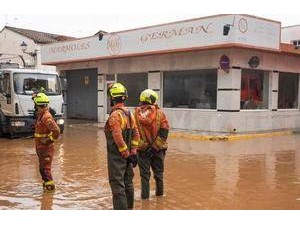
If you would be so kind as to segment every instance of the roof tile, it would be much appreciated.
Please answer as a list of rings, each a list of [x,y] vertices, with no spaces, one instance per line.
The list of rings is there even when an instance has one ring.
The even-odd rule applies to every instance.
[[[8,29],[27,37],[35,41],[36,43],[43,44],[53,43],[63,41],[67,41],[74,40],[77,38],[61,35],[53,34],[42,32],[26,29],[13,27],[9,26],[4,26]]]

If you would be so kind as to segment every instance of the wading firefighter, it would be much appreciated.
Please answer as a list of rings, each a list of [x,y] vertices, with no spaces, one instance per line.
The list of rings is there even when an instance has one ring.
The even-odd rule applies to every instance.
[[[134,114],[141,138],[139,146],[138,157],[138,164],[140,172],[141,180],[141,199],[148,199],[150,194],[150,186],[149,182],[151,174],[150,169],[151,167],[153,172],[156,185],[156,196],[162,196],[164,193],[164,183],[163,179],[164,165],[164,161],[166,153],[167,147],[167,141],[169,129],[168,121],[164,112],[160,109],[156,103],[158,99],[158,96],[156,92],[150,89],[145,89],[140,95],[140,106],[135,108]]]
[[[127,97],[127,90],[121,83],[115,83],[108,88],[108,96],[110,97],[112,109],[105,126],[105,131],[107,143],[108,170],[109,178],[109,183],[112,191],[113,199],[113,209],[132,209],[134,205],[134,191],[133,178],[134,174],[133,169],[137,164],[137,160],[136,153],[140,138],[133,114],[126,108],[124,103]]]
[[[35,131],[34,135],[36,146],[36,150],[39,160],[39,170],[41,175],[44,182],[43,187],[45,191],[54,191],[55,187],[51,171],[51,166],[53,158],[54,150],[54,143],[58,138],[60,134],[60,130],[57,124],[50,113],[48,108],[49,102],[49,98],[43,93],[39,93],[33,96],[33,100],[35,104],[37,111],[37,117],[35,127]]]

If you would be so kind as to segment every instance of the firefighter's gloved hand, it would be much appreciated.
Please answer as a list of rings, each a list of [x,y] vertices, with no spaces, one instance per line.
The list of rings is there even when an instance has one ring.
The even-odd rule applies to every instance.
[[[122,158],[127,159],[128,158],[130,154],[128,150],[125,151],[121,152],[120,153]]]
[[[141,140],[138,147],[139,151],[145,151],[149,146],[149,144],[145,141],[143,141]]]
[[[157,153],[157,150],[153,148],[149,147],[151,148],[146,149],[146,151],[145,152],[148,157],[151,157]]]
[[[130,155],[127,159],[129,163],[131,163],[134,169],[137,165],[137,156],[135,155]]]
[[[40,141],[42,144],[47,144],[47,139],[49,138],[41,138]]]
[[[130,155],[137,155],[137,150],[138,149],[134,148],[130,150]]]
[[[50,138],[46,137],[48,138],[41,138],[40,140],[42,144],[47,145],[54,143],[52,142],[54,141],[50,140]]]
[[[130,154],[128,158],[128,162],[132,164],[132,165],[134,169],[137,165],[137,155],[136,157],[137,153],[137,150],[138,149],[134,148],[130,150]]]

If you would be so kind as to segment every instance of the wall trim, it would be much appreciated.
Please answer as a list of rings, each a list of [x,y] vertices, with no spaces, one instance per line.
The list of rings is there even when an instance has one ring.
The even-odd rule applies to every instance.
[[[240,112],[240,110],[227,110],[219,109],[216,111],[221,112]]]
[[[217,91],[240,91],[240,89],[232,88],[221,88],[217,89]]]

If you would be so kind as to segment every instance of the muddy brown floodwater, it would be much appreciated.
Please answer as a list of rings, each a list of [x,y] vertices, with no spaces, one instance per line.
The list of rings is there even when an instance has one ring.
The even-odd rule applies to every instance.
[[[165,197],[154,197],[153,180],[151,184],[151,199],[143,202],[140,198],[140,184],[138,167],[135,171],[135,209],[300,209],[300,135],[291,135],[269,138],[260,138],[249,140],[221,142],[191,140],[182,138],[170,138],[166,160],[165,183]],[[57,189],[53,194],[42,192],[41,181],[38,169],[37,159],[32,138],[11,139],[0,138],[0,209],[112,209],[111,191],[108,183],[107,174],[106,146],[104,132],[95,124],[68,124],[62,138],[57,142],[53,165],[53,174]]]

